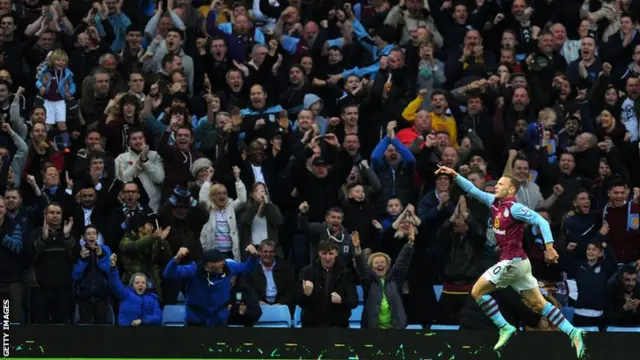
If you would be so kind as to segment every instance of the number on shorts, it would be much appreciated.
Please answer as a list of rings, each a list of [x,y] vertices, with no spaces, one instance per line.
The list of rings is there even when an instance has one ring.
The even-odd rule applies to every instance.
[[[493,270],[493,274],[496,275],[500,272],[502,268],[500,266],[496,266]]]

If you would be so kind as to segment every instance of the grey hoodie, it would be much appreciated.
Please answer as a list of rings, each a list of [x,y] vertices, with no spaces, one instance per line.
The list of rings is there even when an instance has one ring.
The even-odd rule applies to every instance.
[[[321,102],[321,109],[323,105],[323,100],[315,94],[309,93],[304,96],[303,104],[304,110],[310,110],[312,105],[319,101]],[[329,121],[324,117],[319,115],[315,117],[315,121],[319,128],[320,135],[324,135],[326,133],[329,123]],[[295,127],[297,129],[297,123]]]

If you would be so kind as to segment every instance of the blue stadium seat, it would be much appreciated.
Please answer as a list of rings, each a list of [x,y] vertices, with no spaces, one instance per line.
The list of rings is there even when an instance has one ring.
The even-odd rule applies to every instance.
[[[610,326],[605,330],[608,332],[640,332],[640,327],[622,327]]]
[[[434,285],[433,287],[435,294],[437,302],[438,301],[439,301],[442,295],[443,287],[442,285]]]
[[[423,330],[423,329],[422,325],[416,324],[409,324],[406,329],[409,330]]]
[[[76,303],[74,314],[73,324],[75,324],[81,326],[114,326],[115,324],[115,315],[112,306],[109,304],[107,316],[107,323],[105,324],[79,324],[79,308],[77,304]]]
[[[455,331],[459,330],[460,326],[458,325],[432,325],[430,329],[433,331]]]
[[[361,327],[361,321],[363,310],[363,305],[359,305],[354,309],[352,311],[351,316],[349,320],[349,327],[353,329],[360,329]]]
[[[185,319],[186,315],[185,310],[185,305],[167,305],[164,307],[162,321],[162,326],[175,327],[185,327]]]
[[[565,306],[561,308],[560,309],[561,312],[567,320],[571,323],[572,323],[575,315],[575,308],[567,306]]]
[[[297,328],[301,328],[301,314],[302,310],[300,306],[296,306],[293,319],[293,327]]]
[[[261,306],[262,311],[262,315],[254,327],[283,328],[290,328],[292,322],[290,313],[288,307],[283,305],[267,305],[265,306]]]
[[[588,332],[599,332],[599,328],[595,326],[589,326],[585,327],[577,327],[584,330]]]
[[[363,287],[359,285],[357,288],[358,298],[359,304],[364,304],[364,294]]]
[[[180,304],[185,304],[186,302],[186,300],[184,294],[180,291],[177,298],[177,303]]]

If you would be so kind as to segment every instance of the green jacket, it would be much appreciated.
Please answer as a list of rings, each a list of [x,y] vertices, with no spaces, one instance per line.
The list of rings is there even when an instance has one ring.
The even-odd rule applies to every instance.
[[[165,266],[173,256],[171,248],[167,241],[151,235],[140,238],[133,232],[129,232],[123,238],[120,244],[120,256],[125,270],[122,277],[123,283],[128,284],[135,273],[144,273],[150,278],[157,293],[161,299],[162,297],[161,287],[162,275]]]

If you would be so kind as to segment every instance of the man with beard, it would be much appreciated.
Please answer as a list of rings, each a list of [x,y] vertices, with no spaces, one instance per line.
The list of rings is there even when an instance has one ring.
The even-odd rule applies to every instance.
[[[507,130],[513,127],[518,119],[524,119],[529,123],[537,120],[537,117],[530,105],[529,91],[523,87],[517,87],[513,92],[511,99],[511,106],[506,111],[505,115]]]
[[[189,94],[193,94],[194,72],[194,64],[191,56],[187,55],[182,48],[184,41],[184,34],[179,28],[172,28],[167,32],[166,41],[158,46],[153,54],[153,58],[145,60],[143,64],[143,72],[154,72],[158,69],[162,68],[162,60],[166,54],[171,54],[178,55],[181,59],[185,75],[186,75],[189,88]]]
[[[248,95],[249,91],[244,85],[244,79],[242,74],[240,70],[233,68],[227,71],[225,78],[227,89],[224,90],[227,96],[227,103],[223,104],[223,108],[232,109],[236,107],[243,108],[247,103],[249,97]]]
[[[413,155],[395,136],[396,121],[391,121],[387,126],[387,134],[376,147],[371,156],[371,166],[380,180],[382,188],[377,199],[376,207],[379,214],[385,213],[388,199],[396,197],[400,199],[401,203],[405,204],[409,203],[413,196],[414,172],[416,161]]]
[[[165,193],[169,194],[175,186],[186,184],[194,179],[190,171],[193,162],[204,156],[192,148],[194,139],[192,127],[183,124],[175,133],[175,145],[168,145],[168,139],[171,132],[171,127],[168,127],[160,140],[158,151],[164,162],[166,179],[165,177],[164,184]]]
[[[619,275],[615,283],[607,290],[607,308],[605,311],[605,315],[608,325],[617,326],[640,326],[640,314],[637,310],[640,303],[640,287],[637,282],[637,273],[636,268],[632,265],[625,265],[619,270]]]
[[[92,129],[98,127],[98,120],[101,119],[108,104],[111,99],[110,94],[111,75],[105,68],[97,68],[92,75],[93,82],[92,91],[88,91],[86,86],[83,87],[89,94],[83,94],[79,101],[80,115],[86,125],[87,123],[87,128]]]
[[[140,186],[139,189],[143,189],[149,198],[149,207],[156,212],[160,206],[162,191],[161,187],[165,178],[165,174],[162,157],[157,152],[150,150],[146,142],[145,135],[141,129],[132,129],[129,134],[129,147],[128,151],[121,154],[115,159],[116,167],[116,174],[119,181],[126,182],[134,181]]]
[[[100,130],[104,135],[107,141],[105,148],[109,155],[116,156],[126,150],[128,137],[132,128],[138,127],[142,127],[140,116],[141,103],[136,95],[127,93],[124,96],[118,95],[110,101],[105,111],[105,121],[104,125],[100,126]]]
[[[83,234],[86,226],[91,225],[95,225],[98,231],[105,229],[106,220],[108,211],[106,207],[106,203],[99,193],[90,182],[79,184],[76,196],[76,204],[71,208],[70,215],[74,220],[74,227],[71,234],[76,238],[80,238]],[[99,231],[97,242],[102,245],[106,245],[105,239]]]

